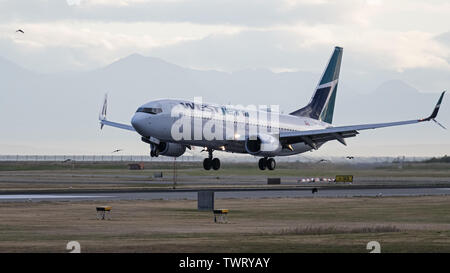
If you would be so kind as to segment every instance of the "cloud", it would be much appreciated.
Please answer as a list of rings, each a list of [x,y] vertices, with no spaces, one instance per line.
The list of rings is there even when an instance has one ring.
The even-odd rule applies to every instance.
[[[177,0],[170,1],[150,0],[85,0],[68,2],[52,0],[31,1],[0,1],[0,53],[23,66],[46,72],[56,72],[62,70],[85,70],[101,66],[133,53],[139,53],[163,58],[175,63],[190,67],[231,71],[250,68],[267,68],[278,71],[306,70],[320,73],[323,63],[316,61],[328,55],[334,45],[343,46],[348,54],[345,58],[346,70],[356,74],[383,73],[400,73],[420,69],[428,69],[439,71],[438,76],[449,72],[450,44],[442,33],[448,33],[450,4],[445,1],[376,1],[348,0],[344,1],[312,0],[257,1],[221,1]],[[19,27],[26,31],[25,35],[19,35],[13,31]]]
[[[448,15],[450,11],[450,3],[444,0],[439,1],[401,0],[396,1],[356,0],[333,1],[327,0],[268,0],[264,1],[254,0],[239,1],[219,0],[122,0],[38,0],[34,1],[16,0],[12,1],[0,1],[0,22],[42,22],[68,20],[85,20],[107,22],[187,22],[199,24],[230,24],[243,26],[264,27],[282,24],[302,23],[311,25],[318,24],[330,24],[351,26],[356,24],[385,29],[412,30],[443,32],[448,30]]]
[[[284,1],[272,0],[263,1],[255,0],[240,1],[212,0],[208,1],[198,0],[179,0],[163,1],[155,0],[151,1],[141,0],[71,0],[67,1],[55,0],[41,0],[31,1],[18,0],[14,1],[0,1],[0,10],[5,11],[0,18],[2,22],[15,21],[42,22],[60,20],[87,20],[107,22],[188,22],[200,24],[227,24],[251,26],[268,26],[276,24],[286,24],[300,21],[307,24],[328,23],[354,23],[354,14],[359,13],[367,6],[364,1],[353,0],[341,1],[316,1],[312,0],[302,1],[288,0]]]
[[[81,0],[66,0],[67,4],[70,6],[79,5],[81,4]]]
[[[441,44],[435,40],[432,34],[417,31],[403,32],[375,30],[366,32],[361,29],[349,29],[345,27],[330,25],[320,25],[312,26],[300,24],[289,26],[279,26],[270,28],[248,29],[229,35],[213,35],[200,40],[193,40],[165,47],[151,49],[148,54],[155,55],[191,66],[204,67],[210,67],[223,70],[233,70],[251,67],[262,67],[271,68],[276,67],[295,68],[301,70],[307,70],[315,67],[313,62],[319,55],[327,54],[335,46],[342,46],[353,55],[349,57],[359,61],[360,65],[358,69],[369,66],[373,69],[381,69],[399,72],[415,68],[434,68],[450,71],[450,66],[447,59],[450,54],[450,47]]]
[[[91,5],[96,6],[96,5],[103,6],[130,6],[138,4],[167,3],[175,3],[184,2],[187,0],[70,0],[72,1],[76,1],[78,5],[79,4]]]
[[[443,33],[442,33],[434,37],[436,41],[437,41],[448,47],[450,47],[450,31],[447,32]]]
[[[20,27],[26,31],[24,35],[16,33],[14,24],[0,24],[0,47],[2,54],[26,67],[32,68],[41,72],[53,72],[61,70],[85,70],[101,66],[128,55],[138,52],[143,52],[156,47],[163,47],[191,40],[198,40],[216,33],[231,34],[241,31],[240,27],[221,25],[203,25],[188,23],[174,23],[140,22],[126,23],[120,22],[114,23],[88,22],[80,22],[67,20],[50,23],[23,23]]]

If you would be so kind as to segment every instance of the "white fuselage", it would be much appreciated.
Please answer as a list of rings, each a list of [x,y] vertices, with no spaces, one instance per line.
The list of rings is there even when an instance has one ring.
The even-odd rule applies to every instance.
[[[245,116],[245,111],[238,107],[225,106],[203,103],[199,105],[193,102],[184,100],[163,99],[149,102],[140,107],[131,120],[132,125],[139,134],[146,138],[154,138],[166,142],[176,143],[184,145],[206,147],[211,149],[237,153],[247,153],[244,140],[255,135],[265,134],[277,136],[280,132],[295,131],[317,130],[332,127],[331,124],[310,118],[274,113],[277,118],[275,123],[271,118],[271,112],[267,110],[257,110]],[[272,153],[261,154],[261,156],[286,156],[306,152],[313,148],[300,141],[291,145],[291,149],[283,148]],[[174,137],[174,127],[184,121],[185,127],[190,127],[190,133],[184,134],[184,138]],[[211,125],[215,124],[213,137],[205,132]],[[139,109],[149,109],[157,113],[139,112]],[[265,115],[266,119],[253,118],[255,112],[259,118]],[[235,133],[230,136],[230,130]],[[318,143],[319,146],[324,143]],[[161,109],[156,111],[153,109]]]

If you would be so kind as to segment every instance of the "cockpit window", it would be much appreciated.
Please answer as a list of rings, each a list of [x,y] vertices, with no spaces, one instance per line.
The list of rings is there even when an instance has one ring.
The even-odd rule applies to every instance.
[[[152,114],[157,114],[162,112],[162,109],[160,108],[153,108],[142,107],[138,108],[136,112],[142,112]]]

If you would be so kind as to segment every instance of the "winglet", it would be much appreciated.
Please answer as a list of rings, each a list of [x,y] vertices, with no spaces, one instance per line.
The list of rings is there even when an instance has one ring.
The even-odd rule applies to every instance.
[[[105,95],[102,109],[99,115],[99,119],[100,121],[106,120],[107,108],[107,93],[105,93]],[[104,125],[101,121],[101,126],[100,129],[102,129]]]
[[[446,90],[442,92],[440,97],[432,113],[429,117],[422,119],[418,120],[421,121],[425,121],[434,120],[437,116],[438,112]]]

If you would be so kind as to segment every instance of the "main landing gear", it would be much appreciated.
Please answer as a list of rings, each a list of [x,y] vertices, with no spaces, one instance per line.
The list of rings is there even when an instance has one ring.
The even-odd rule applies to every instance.
[[[213,158],[213,151],[212,149],[208,149],[208,158],[205,158],[203,162],[203,166],[205,170],[210,170],[211,168],[214,170],[219,170],[221,164],[219,159],[217,158]]]
[[[274,170],[276,167],[276,162],[274,158],[270,158],[264,157],[265,158],[261,158],[258,163],[258,166],[260,170],[265,170],[266,168],[270,170]]]

